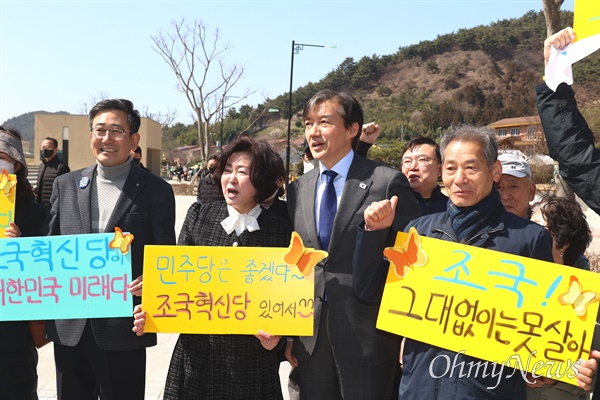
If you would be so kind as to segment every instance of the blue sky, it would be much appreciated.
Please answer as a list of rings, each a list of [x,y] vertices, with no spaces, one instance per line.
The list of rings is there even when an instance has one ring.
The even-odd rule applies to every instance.
[[[305,1],[280,0],[276,1],[193,1],[88,1],[0,0],[0,122],[26,112],[40,110],[79,113],[82,105],[100,93],[132,100],[138,109],[146,108],[153,113],[177,110],[177,121],[191,123],[191,109],[184,95],[178,91],[175,77],[169,67],[152,48],[151,35],[172,32],[171,22],[183,18],[187,21],[202,20],[210,32],[218,28],[222,44],[232,46],[224,55],[225,64],[244,66],[244,76],[230,95],[242,94],[247,90],[257,92],[242,103],[254,105],[288,91],[290,74],[291,41],[312,44],[335,45],[336,49],[306,48],[294,57],[294,89],[311,81],[318,81],[349,56],[357,60],[364,56],[392,54],[401,46],[409,45],[460,29],[483,25],[503,19],[520,17],[529,10],[542,10],[542,0],[471,0]],[[566,0],[562,8],[573,11],[573,0]]]

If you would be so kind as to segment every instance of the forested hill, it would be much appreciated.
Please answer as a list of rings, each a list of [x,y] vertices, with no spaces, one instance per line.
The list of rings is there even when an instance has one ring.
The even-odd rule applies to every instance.
[[[367,120],[377,121],[383,128],[382,138],[392,140],[422,134],[435,137],[453,123],[468,123],[486,125],[503,118],[537,115],[534,87],[540,82],[544,72],[542,53],[546,30],[543,12],[530,11],[521,17],[438,36],[436,39],[401,48],[395,54],[366,56],[357,61],[348,58],[321,80],[300,88],[293,93],[293,110],[298,113],[312,94],[323,88],[343,88],[351,90],[363,103]],[[575,88],[581,109],[595,132],[600,132],[600,51],[574,65]],[[288,94],[282,94],[267,105],[287,111]],[[572,26],[573,12],[561,12],[562,26]],[[294,135],[301,134],[301,124],[294,119]]]
[[[2,122],[3,126],[5,125],[6,127],[15,128],[21,133],[23,140],[28,141],[33,140],[34,136],[34,114],[38,113],[41,114],[69,114],[68,112],[62,111],[55,112],[39,111],[33,111],[14,117]]]
[[[537,115],[534,86],[540,82],[544,72],[542,54],[546,30],[543,12],[530,11],[521,17],[441,35],[435,39],[400,48],[395,54],[365,56],[358,60],[348,58],[318,82],[308,84],[293,92],[293,108],[292,135],[299,138],[303,132],[302,123],[297,116],[309,98],[322,88],[348,89],[356,95],[364,106],[366,120],[379,122],[383,132],[379,142],[406,140],[419,134],[436,138],[452,124],[463,123],[486,125],[503,118]],[[256,107],[246,105],[228,109],[223,128],[223,138],[226,143],[243,131],[264,138],[273,139],[286,137],[289,93],[284,93]],[[580,108],[594,132],[600,134],[600,50],[574,65],[575,88]],[[163,136],[163,147],[169,149],[180,146],[197,144],[197,135],[194,126],[178,123],[166,130]],[[33,112],[9,120],[5,123],[20,128],[25,140],[33,138]],[[562,26],[572,26],[573,12],[561,12]],[[281,113],[266,113],[271,108],[279,109]],[[222,128],[218,125],[210,128],[217,132]]]

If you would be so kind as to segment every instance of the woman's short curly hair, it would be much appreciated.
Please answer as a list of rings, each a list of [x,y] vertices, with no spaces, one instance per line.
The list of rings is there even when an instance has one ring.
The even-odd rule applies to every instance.
[[[282,159],[266,141],[256,141],[248,137],[241,137],[227,146],[219,156],[217,168],[214,173],[214,178],[220,190],[221,188],[220,182],[222,175],[229,160],[234,153],[247,153],[251,155],[252,161],[250,169],[250,179],[257,192],[255,198],[256,203],[259,204],[273,195],[278,189],[277,181],[283,176],[285,176]]]
[[[546,227],[553,237],[557,248],[569,245],[563,254],[563,260],[565,265],[573,266],[578,257],[584,254],[585,251],[591,242],[591,232],[585,216],[579,204],[573,200],[555,196],[545,196],[541,201],[540,211],[546,223]]]

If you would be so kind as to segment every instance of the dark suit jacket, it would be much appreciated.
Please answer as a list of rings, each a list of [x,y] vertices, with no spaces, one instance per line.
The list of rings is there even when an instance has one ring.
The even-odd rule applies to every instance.
[[[144,245],[172,245],[176,244],[174,227],[175,219],[175,199],[171,186],[162,179],[133,165],[104,232],[113,232],[116,225],[124,232],[130,232],[135,236],[131,246],[132,268],[132,279],[142,275]],[[92,233],[91,210],[91,191],[96,165],[60,176],[54,182],[51,201],[50,235],[86,234]],[[138,337],[132,332],[133,316],[124,318],[104,318],[90,319],[91,327],[98,346],[105,350],[130,350],[156,345],[156,335],[148,334]],[[87,320],[83,319],[48,321],[45,335],[56,343],[68,346],[75,346],[80,340]],[[90,183],[84,188],[79,188],[79,182],[84,177],[90,178]],[[140,297],[134,297],[133,306],[140,303]]]
[[[375,327],[379,305],[363,303],[355,295],[352,287],[353,255],[356,244],[356,234],[359,223],[364,221],[363,212],[372,202],[390,198],[394,195],[399,196],[399,204],[396,210],[396,216],[390,235],[391,244],[398,230],[402,230],[408,222],[419,216],[419,208],[406,177],[400,172],[388,167],[355,154],[348,175],[333,226],[329,248],[329,257],[319,263],[315,270],[314,335],[310,337],[300,337],[294,339],[293,354],[301,361],[307,359],[313,352],[319,331],[323,295],[326,291],[329,310],[329,332],[331,341],[337,356],[343,361],[355,365],[371,365],[398,358],[400,338],[378,330]],[[291,184],[288,193],[288,207],[294,230],[299,233],[306,247],[321,249],[315,221],[315,199],[317,186],[319,182],[319,169],[314,169]]]
[[[290,221],[290,217],[288,212],[287,203],[286,201],[282,200],[278,197],[275,197],[274,201],[268,209],[270,211],[274,213],[287,221]]]

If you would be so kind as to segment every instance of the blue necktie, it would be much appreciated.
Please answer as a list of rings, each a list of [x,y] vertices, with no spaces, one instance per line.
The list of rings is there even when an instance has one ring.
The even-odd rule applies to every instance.
[[[319,213],[319,237],[322,249],[326,251],[328,250],[332,228],[337,208],[337,198],[334,185],[334,178],[338,175],[335,171],[327,170],[323,172],[326,182],[326,186],[322,195]]]

